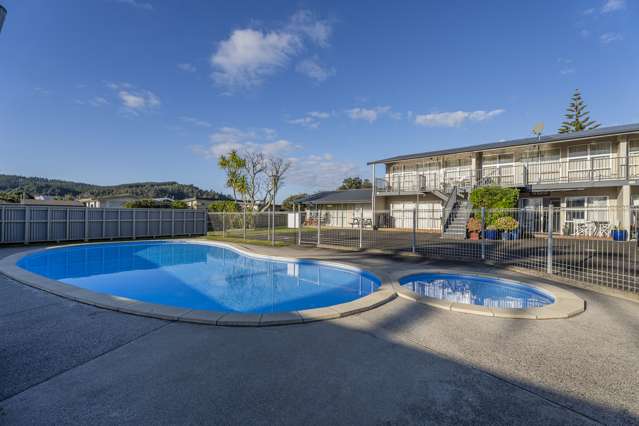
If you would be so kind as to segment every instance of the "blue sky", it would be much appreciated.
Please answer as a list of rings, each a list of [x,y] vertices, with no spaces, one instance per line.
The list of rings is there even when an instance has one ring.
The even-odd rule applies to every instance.
[[[9,11],[0,39],[0,173],[44,176],[103,184],[148,180],[174,180],[223,191],[223,174],[216,168],[215,156],[231,148],[259,150],[293,159],[293,166],[282,194],[333,188],[347,175],[371,175],[365,161],[401,154],[529,136],[535,122],[546,122],[546,134],[555,133],[574,88],[580,87],[594,119],[605,125],[639,122],[639,3],[629,0],[517,1],[438,1],[394,2],[277,1],[59,0],[0,0]]]

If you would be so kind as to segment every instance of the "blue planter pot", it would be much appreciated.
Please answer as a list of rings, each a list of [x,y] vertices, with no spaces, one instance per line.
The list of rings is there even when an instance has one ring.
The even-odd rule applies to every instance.
[[[492,240],[498,240],[499,238],[499,232],[496,230],[486,230],[485,229],[484,234],[485,239]]]
[[[626,230],[612,230],[611,232],[611,236],[614,241],[626,241],[628,236],[628,231]]]
[[[515,231],[505,231],[501,233],[501,236],[503,240],[515,240],[519,239],[519,231],[517,230],[513,230]]]

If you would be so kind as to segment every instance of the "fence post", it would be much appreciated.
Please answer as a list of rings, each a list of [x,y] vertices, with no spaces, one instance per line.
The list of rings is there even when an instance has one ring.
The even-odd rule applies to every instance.
[[[222,235],[224,239],[226,236],[225,219],[225,212],[223,209],[222,214]]]
[[[4,206],[0,206],[0,242],[1,244],[4,240],[5,217],[5,210]]]
[[[416,253],[416,232],[417,212],[416,208],[413,208],[412,213],[412,253]]]
[[[70,240],[70,208],[67,207],[66,210],[66,218],[65,216],[66,221],[65,226],[66,224],[65,234],[66,240]]]
[[[549,204],[548,208],[548,212],[547,227],[548,231],[547,246],[547,274],[553,274],[553,225],[552,227],[553,221],[553,206]]]
[[[363,247],[363,223],[364,219],[363,212],[363,208],[361,208],[360,212],[359,231],[359,248],[362,249]]]
[[[25,206],[25,221],[24,240],[25,244],[29,244],[30,235],[30,230],[31,214],[29,206]]]
[[[317,208],[316,206],[316,212],[317,232],[317,246],[319,246],[321,241],[321,221],[320,219],[321,211],[318,206]]]
[[[485,207],[481,207],[481,226],[480,230],[481,250],[481,259],[485,261],[485,243],[486,245],[485,238]]]
[[[171,211],[171,236],[174,237],[175,235],[175,211],[173,208]]]
[[[209,221],[208,212],[205,208],[203,211],[203,227],[204,225],[203,231],[203,235],[206,236],[208,235],[208,227]]]
[[[275,200],[273,200],[272,211],[272,246],[276,245],[275,244],[275,217],[276,219],[275,212]]]
[[[301,205],[298,205],[297,210],[298,208],[297,217],[297,223],[298,233],[297,237],[298,241],[298,245],[301,245],[302,237],[302,218]]]
[[[244,201],[243,214],[243,239],[246,240],[246,205]]]
[[[136,209],[132,209],[132,239],[136,240]]]
[[[88,241],[89,240],[88,235],[89,228],[88,209],[89,208],[85,207],[84,216],[84,241]]]

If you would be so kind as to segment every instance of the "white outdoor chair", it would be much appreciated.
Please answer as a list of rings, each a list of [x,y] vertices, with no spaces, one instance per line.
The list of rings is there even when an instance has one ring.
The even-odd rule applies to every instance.
[[[574,229],[575,227],[574,234],[576,236],[586,236],[590,235],[589,232],[589,223],[585,222],[574,222]]]
[[[598,225],[597,232],[597,236],[602,237],[606,237],[610,235],[611,229],[610,223],[606,222],[599,222]]]

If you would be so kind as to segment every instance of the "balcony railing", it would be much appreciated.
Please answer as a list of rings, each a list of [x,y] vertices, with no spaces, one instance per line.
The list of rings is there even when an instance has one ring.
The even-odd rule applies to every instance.
[[[538,184],[597,182],[609,180],[621,180],[639,173],[639,162],[633,161],[637,159],[630,157],[630,164],[636,163],[637,165],[629,168],[626,157],[594,157],[596,158],[572,159],[568,159],[557,162],[552,162],[535,164],[531,164],[526,167],[526,176],[527,184],[533,185]]]
[[[486,166],[478,170],[464,169],[425,173],[424,174],[394,175],[389,178],[380,178],[376,180],[376,190],[378,194],[414,194],[420,192],[442,191],[447,192],[454,187],[465,189],[470,189],[474,187],[492,185],[518,187],[530,185],[598,182],[610,180],[622,180],[630,178],[639,178],[639,155],[628,157],[600,157],[585,159],[567,159],[559,161],[524,165],[524,164],[493,166]]]

